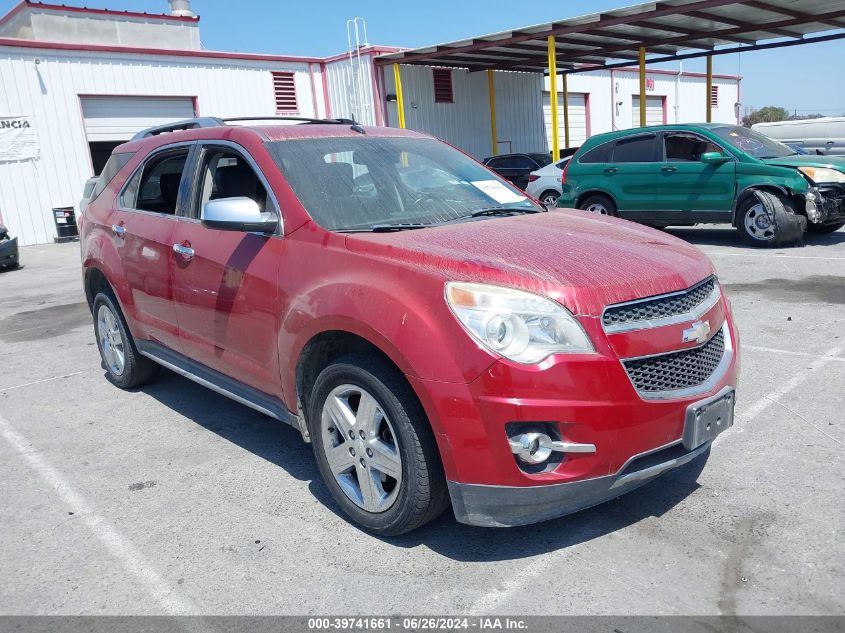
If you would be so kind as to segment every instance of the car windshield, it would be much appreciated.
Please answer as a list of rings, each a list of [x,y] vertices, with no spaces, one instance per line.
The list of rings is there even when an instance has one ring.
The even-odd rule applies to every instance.
[[[738,149],[758,159],[778,158],[793,155],[797,153],[786,145],[752,130],[736,126],[726,126],[713,128],[714,133]]]
[[[410,227],[429,226],[470,218],[473,214],[499,212],[503,214],[541,211],[539,207],[516,188],[499,178],[459,151],[439,141],[431,139],[362,136],[358,137],[311,138],[268,142],[267,147],[297,197],[315,221],[326,229],[338,231],[370,230],[381,227]]]

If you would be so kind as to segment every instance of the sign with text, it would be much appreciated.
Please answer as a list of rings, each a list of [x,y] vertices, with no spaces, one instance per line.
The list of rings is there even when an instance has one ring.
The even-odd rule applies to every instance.
[[[0,162],[17,161],[37,158],[39,154],[39,148],[37,136],[35,130],[33,116],[0,116]]]

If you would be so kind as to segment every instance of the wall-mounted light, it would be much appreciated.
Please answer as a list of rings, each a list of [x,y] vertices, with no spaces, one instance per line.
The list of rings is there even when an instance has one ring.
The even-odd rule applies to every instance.
[[[389,93],[385,95],[385,101],[388,102],[395,102],[399,99],[397,99],[397,95],[394,93]]]

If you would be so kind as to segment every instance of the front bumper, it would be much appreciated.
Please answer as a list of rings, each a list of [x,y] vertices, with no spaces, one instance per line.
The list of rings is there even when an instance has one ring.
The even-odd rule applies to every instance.
[[[691,451],[686,451],[680,442],[657,450],[632,457],[628,464],[615,475],[545,486],[521,487],[470,484],[447,481],[455,516],[462,523],[486,527],[511,527],[544,521],[589,508],[619,496],[641,486],[668,471],[687,464],[699,457],[706,461],[712,443],[708,442]]]
[[[845,185],[839,184],[822,184],[809,190],[805,198],[805,210],[810,221],[818,225],[832,224],[845,221]]]
[[[5,268],[14,268],[18,266],[19,262],[19,254],[17,237],[0,241],[0,269]]]

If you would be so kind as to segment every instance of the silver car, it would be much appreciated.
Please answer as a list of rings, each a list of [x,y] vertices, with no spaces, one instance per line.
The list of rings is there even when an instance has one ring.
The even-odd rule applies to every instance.
[[[561,194],[561,183],[563,167],[571,158],[571,156],[567,156],[556,163],[552,163],[535,171],[531,172],[526,190],[528,194],[542,203],[547,206],[554,206],[558,198]]]

